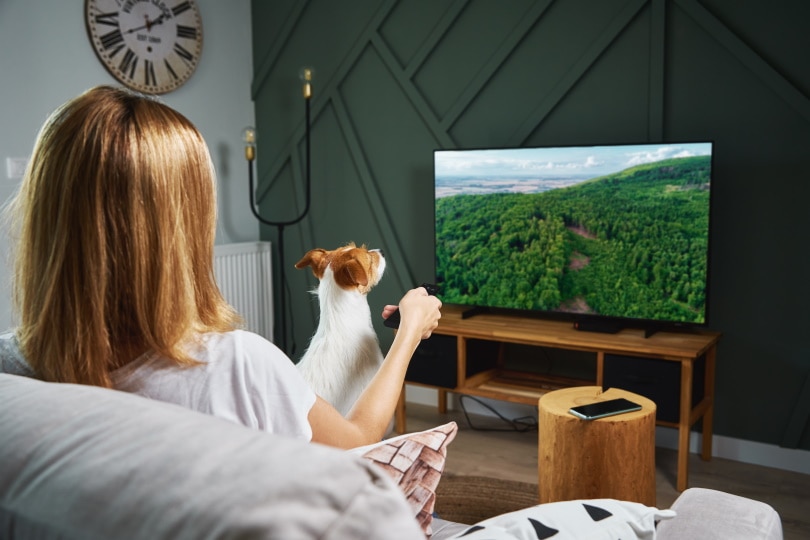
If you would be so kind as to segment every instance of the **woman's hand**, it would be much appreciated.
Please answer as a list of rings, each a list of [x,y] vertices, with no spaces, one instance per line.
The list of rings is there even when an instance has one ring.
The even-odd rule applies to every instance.
[[[436,296],[429,296],[424,287],[418,287],[409,291],[400,301],[400,305],[385,305],[382,312],[382,318],[387,319],[395,310],[400,309],[400,331],[416,331],[421,339],[427,339],[435,329],[441,316],[441,310],[442,303]]]

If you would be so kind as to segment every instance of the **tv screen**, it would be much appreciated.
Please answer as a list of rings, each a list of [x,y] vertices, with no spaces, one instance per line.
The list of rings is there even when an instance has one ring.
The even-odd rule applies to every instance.
[[[627,326],[704,326],[707,322],[708,270],[712,160],[712,142],[453,150],[435,150],[435,275],[443,302],[471,307],[527,311],[575,320],[610,321]]]

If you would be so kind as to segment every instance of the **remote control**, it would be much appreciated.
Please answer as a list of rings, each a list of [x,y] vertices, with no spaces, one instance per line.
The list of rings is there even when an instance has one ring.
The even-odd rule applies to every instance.
[[[384,326],[395,329],[399,327],[400,317],[399,311],[397,308],[384,322]],[[424,283],[420,285],[420,286],[425,288],[429,296],[435,296],[438,292],[438,286],[432,284]]]

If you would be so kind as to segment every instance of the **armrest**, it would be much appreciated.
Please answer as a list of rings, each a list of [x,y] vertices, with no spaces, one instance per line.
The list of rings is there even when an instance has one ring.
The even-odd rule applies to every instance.
[[[663,521],[657,526],[657,539],[662,540],[682,540],[699,538],[703,540],[738,540],[743,538],[753,540],[782,540],[783,536],[780,515],[768,504],[720,491],[701,488],[691,488],[684,491],[670,508],[678,513],[675,518]]]

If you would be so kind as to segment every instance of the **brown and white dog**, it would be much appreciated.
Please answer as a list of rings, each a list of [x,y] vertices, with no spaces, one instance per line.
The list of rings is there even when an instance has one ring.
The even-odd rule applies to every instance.
[[[320,285],[314,293],[318,296],[320,312],[319,323],[306,351],[297,365],[302,374],[317,394],[330,403],[345,416],[381,365],[383,357],[377,336],[373,328],[367,294],[379,281],[385,269],[385,260],[381,250],[371,250],[350,243],[345,246],[331,251],[320,249],[309,250],[294,266],[299,269],[310,266]]]

